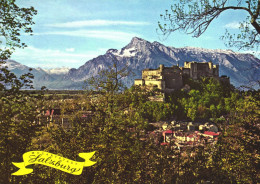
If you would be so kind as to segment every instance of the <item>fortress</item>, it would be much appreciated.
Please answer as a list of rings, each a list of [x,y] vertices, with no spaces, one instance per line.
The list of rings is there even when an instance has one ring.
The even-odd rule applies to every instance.
[[[184,62],[184,66],[182,67],[177,66],[173,65],[172,67],[165,67],[162,63],[158,69],[144,69],[142,72],[142,79],[136,79],[134,83],[136,85],[151,87],[156,87],[161,90],[165,92],[170,92],[176,89],[181,89],[183,86],[183,78],[186,77],[191,78],[195,80],[199,79],[201,77],[212,77],[216,78],[220,80],[225,80],[229,82],[229,78],[225,76],[219,77],[219,65],[213,65],[212,61],[208,62],[196,62],[192,61],[194,62]]]

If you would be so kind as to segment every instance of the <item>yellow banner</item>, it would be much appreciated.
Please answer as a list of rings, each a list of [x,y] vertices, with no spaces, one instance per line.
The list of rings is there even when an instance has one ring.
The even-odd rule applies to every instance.
[[[40,164],[48,166],[74,175],[79,175],[82,173],[83,167],[93,166],[96,162],[89,160],[94,154],[96,152],[84,153],[79,153],[78,156],[85,160],[81,162],[71,160],[54,154],[42,151],[30,151],[23,154],[23,158],[24,162],[17,163],[13,162],[13,163],[16,167],[21,168],[16,172],[12,173],[12,175],[25,175],[33,172],[33,168],[27,167],[34,164]]]

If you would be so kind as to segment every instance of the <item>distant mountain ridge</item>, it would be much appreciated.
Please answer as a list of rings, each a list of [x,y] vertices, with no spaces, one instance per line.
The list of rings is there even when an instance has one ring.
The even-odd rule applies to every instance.
[[[0,66],[8,67],[8,69],[18,76],[22,75],[23,74],[28,73],[30,68],[32,69],[31,73],[34,75],[33,84],[34,88],[37,89],[41,89],[42,86],[46,86],[49,89],[78,89],[79,83],[75,83],[74,81],[68,80],[64,81],[63,78],[65,74],[70,70],[66,68],[59,68],[55,69],[45,70],[41,68],[32,68],[25,65],[23,65],[13,60],[7,60],[5,64],[4,64]],[[84,84],[82,83],[81,87]]]
[[[188,47],[180,48],[168,47],[158,42],[150,42],[135,36],[128,45],[119,50],[115,49],[109,49],[106,53],[86,62],[86,63],[77,69],[71,69],[65,77],[66,79],[70,79],[74,81],[82,81],[92,76],[95,76],[101,70],[110,66],[114,57],[116,57],[119,64],[119,68],[128,64],[130,69],[135,72],[136,76],[124,79],[124,82],[129,86],[133,84],[134,78],[141,78],[141,71],[146,68],[158,68],[161,63],[167,66],[177,65],[178,62],[182,67],[185,61],[189,61],[206,62],[211,61],[215,64],[219,64],[220,68],[220,75],[226,75],[230,77],[231,83],[237,87],[248,84],[253,81],[260,81],[260,60],[251,54],[243,54],[234,52],[231,50],[216,50],[200,48]]]
[[[169,47],[157,42],[150,42],[134,36],[129,44],[119,50],[115,49],[110,49],[103,55],[98,56],[88,61],[77,69],[74,68],[70,69],[67,68],[55,69],[47,71],[39,68],[33,70],[35,76],[34,84],[37,89],[44,85],[49,89],[82,89],[85,80],[92,76],[97,76],[99,71],[106,69],[110,66],[112,66],[113,60],[117,59],[119,68],[128,65],[130,70],[134,72],[136,76],[130,76],[123,79],[123,82],[129,87],[134,84],[134,79],[141,78],[141,73],[144,68],[158,68],[161,63],[167,66],[178,65],[183,66],[185,61],[207,62],[211,61],[215,64],[219,64],[220,75],[225,75],[229,76],[232,84],[237,87],[243,85],[247,85],[251,82],[260,80],[260,60],[251,54],[243,54],[234,52],[231,50],[217,50],[189,47],[179,48]],[[15,74],[19,74],[29,68],[16,62],[15,64],[11,65],[12,70]],[[259,85],[254,87],[259,89]]]

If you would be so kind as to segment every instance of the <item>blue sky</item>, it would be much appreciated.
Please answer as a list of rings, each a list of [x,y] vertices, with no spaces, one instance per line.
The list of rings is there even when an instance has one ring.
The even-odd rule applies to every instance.
[[[12,59],[31,67],[54,68],[63,66],[77,68],[82,65],[87,61],[104,53],[111,48],[120,49],[129,43],[132,37],[136,36],[147,40],[151,42],[158,41],[167,46],[179,47],[183,47],[187,46],[214,49],[227,49],[223,41],[218,38],[225,33],[226,28],[233,31],[238,30],[238,22],[243,20],[247,14],[240,11],[230,11],[226,12],[213,22],[205,33],[199,38],[194,38],[190,35],[178,32],[171,34],[167,39],[163,39],[156,31],[160,18],[160,14],[164,13],[174,1],[168,0],[67,0],[46,0],[42,1],[36,0],[17,0],[18,5],[26,7],[33,6],[38,10],[38,14],[34,17],[35,25],[33,25],[34,36],[23,35],[21,40],[29,46],[23,50],[19,49],[13,54]],[[235,51],[238,50],[231,48]]]

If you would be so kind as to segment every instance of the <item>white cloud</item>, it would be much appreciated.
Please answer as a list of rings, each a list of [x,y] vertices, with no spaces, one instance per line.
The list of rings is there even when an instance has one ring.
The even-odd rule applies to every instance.
[[[239,29],[240,25],[240,23],[238,22],[232,22],[230,23],[225,25],[224,27],[230,29]]]
[[[66,28],[78,28],[85,27],[102,26],[114,26],[118,25],[131,26],[137,26],[150,25],[150,23],[149,22],[145,22],[129,21],[120,21],[102,20],[86,20],[84,21],[75,21],[62,23],[46,24],[45,26],[49,27]]]
[[[74,52],[75,50],[75,48],[69,48],[65,49],[67,52]]]
[[[59,68],[45,69],[44,71],[48,72],[46,73],[55,74],[65,74],[69,72],[70,68],[68,67],[59,67]]]
[[[67,52],[58,50],[46,49],[42,49],[36,48],[32,46],[30,46],[24,49],[17,49],[13,55],[12,54],[12,59],[16,60],[16,61],[21,63],[30,67],[44,67],[42,68],[59,67],[64,66],[68,67],[72,67],[76,68],[82,65],[87,61],[93,58],[98,56],[100,53],[97,51],[90,51],[86,53],[82,54],[83,53]]]
[[[125,41],[129,41],[133,36],[141,37],[141,36],[135,33],[130,33],[118,31],[110,30],[106,30],[102,31],[98,30],[77,30],[75,31],[57,31],[38,33],[33,34],[36,35],[57,35],[70,36],[88,38],[94,38],[103,39],[120,42]]]

